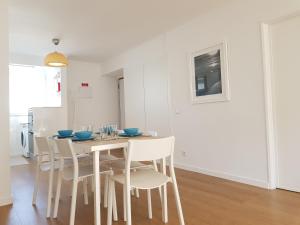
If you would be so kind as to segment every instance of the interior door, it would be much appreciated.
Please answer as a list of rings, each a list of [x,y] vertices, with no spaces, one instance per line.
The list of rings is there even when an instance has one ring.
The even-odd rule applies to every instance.
[[[271,26],[272,56],[273,57],[274,91],[275,120],[278,160],[278,188],[300,192],[300,85],[300,32],[300,17],[293,17]]]

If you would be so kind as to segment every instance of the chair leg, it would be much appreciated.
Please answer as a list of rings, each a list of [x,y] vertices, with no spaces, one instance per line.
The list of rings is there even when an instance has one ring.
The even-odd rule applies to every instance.
[[[126,209],[127,221],[127,225],[132,225],[131,216],[131,197],[130,188],[128,185],[128,189],[126,186]]]
[[[127,186],[123,185],[123,213],[124,221],[127,221],[127,217],[126,206],[126,187]]]
[[[155,171],[160,172],[158,170],[157,161],[155,160],[153,160],[153,164]],[[160,195],[162,195],[161,191],[161,187],[158,187],[160,199],[162,202],[162,196]]]
[[[53,192],[53,178],[54,172],[53,165],[52,165],[49,173],[49,177],[48,192],[47,207],[47,212],[46,217],[49,218],[51,213],[52,198]]]
[[[33,192],[32,205],[35,205],[36,204],[36,200],[39,186],[39,181],[40,171],[39,164],[37,164],[35,178],[34,190]]]
[[[151,194],[151,189],[147,189],[147,194],[148,208],[148,215],[149,219],[152,219],[152,209]]]
[[[168,223],[168,213],[167,198],[167,185],[165,185],[167,184],[163,185],[162,196],[162,209],[163,221],[164,223]]]
[[[180,225],[185,225],[182,209],[180,198],[179,194],[178,189],[177,183],[175,178],[173,178],[173,186],[175,197],[177,209],[179,219],[180,223]]]
[[[100,200],[99,198],[100,201],[99,202],[100,206],[102,202],[101,195],[101,175],[99,172],[99,178],[98,176],[99,184],[99,188]]]
[[[107,208],[108,204],[108,189],[109,183],[108,185],[109,181],[109,175],[105,175],[104,191],[104,208]]]
[[[137,188],[133,189],[132,190],[132,194],[134,197],[134,192],[135,190],[136,197],[139,198],[140,197],[139,193],[139,189]],[[136,172],[138,170],[135,169],[132,171]]]
[[[94,192],[94,188],[95,184],[94,185],[94,180],[93,176],[90,177],[91,181],[91,192],[93,193]]]
[[[136,193],[135,193],[137,198],[141,197],[140,196],[139,193],[139,189],[137,188],[135,188]]]
[[[83,181],[83,186],[84,200],[84,204],[87,205],[88,205],[88,193],[87,188],[88,184],[87,186],[88,182],[87,179],[89,178],[84,178]]]
[[[57,187],[55,201],[53,216],[53,218],[57,218],[58,208],[60,197],[61,188],[62,178],[62,173],[63,172],[59,171],[57,182]]]
[[[113,197],[112,182],[114,181],[110,180],[109,179],[108,195],[108,202],[107,217],[107,225],[111,225],[112,223],[112,209],[113,211],[112,207],[113,207],[112,205]]]
[[[76,179],[73,180],[72,197],[71,205],[70,218],[69,225],[74,225],[75,221],[75,217],[76,207],[77,194],[78,180]]]
[[[113,200],[112,198],[113,202],[112,204],[113,206],[113,213],[114,221],[118,221],[117,205],[116,200],[115,184],[115,183],[113,180],[112,186],[113,196]]]

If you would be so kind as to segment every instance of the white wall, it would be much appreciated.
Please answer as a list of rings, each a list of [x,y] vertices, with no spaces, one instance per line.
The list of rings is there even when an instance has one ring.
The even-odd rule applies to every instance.
[[[0,25],[0,50],[1,48],[0,57],[0,99],[0,125],[1,123],[0,132],[0,187],[0,205],[10,204],[12,202],[10,184],[10,178],[9,155],[9,104],[8,100],[9,92],[8,85],[9,87],[8,72],[8,0],[2,0],[0,3],[0,12],[1,16]]]
[[[44,61],[43,57],[34,55],[28,55],[13,53],[10,52],[9,57],[9,62],[12,64],[28,65],[43,66],[44,66]]]
[[[109,73],[124,68],[123,77],[124,75],[125,118],[125,123],[126,127],[137,127],[145,131],[157,131],[161,135],[166,135],[170,134],[169,107],[168,97],[169,98],[167,66],[167,56],[165,51],[164,36],[160,36],[157,38],[148,42],[143,45],[128,52],[103,64],[104,68],[103,73]]]
[[[146,111],[146,117],[153,114],[167,114],[171,120],[170,124],[164,124],[165,130],[170,129],[176,137],[176,163],[180,167],[259,186],[264,187],[268,186],[266,138],[264,102],[263,75],[260,26],[260,22],[292,13],[300,8],[300,2],[295,0],[267,0],[263,1],[256,0],[252,1],[237,1],[222,8],[219,8],[197,18],[190,22],[107,61],[103,63],[103,74],[122,68],[129,71],[136,67],[148,68],[151,74],[160,74],[161,80],[168,76],[170,82],[162,83],[158,80],[144,83],[146,89],[158,87],[155,92],[148,95],[148,101],[152,101],[152,105]],[[193,52],[209,47],[224,40],[228,42],[229,77],[231,100],[227,102],[191,105],[189,85],[189,55]],[[155,106],[155,95],[165,98],[167,89],[171,89],[169,97],[170,111],[160,105]],[[159,124],[155,124],[156,118],[152,121],[148,122],[152,129],[158,128]],[[143,115],[135,114],[136,119],[143,120]],[[133,82],[132,86],[127,83],[127,88],[135,89]],[[125,89],[125,101],[127,100]],[[186,152],[185,157],[182,151]]]
[[[96,130],[100,125],[110,122],[118,122],[118,97],[117,80],[115,77],[105,76],[101,76],[101,68],[100,64],[88,62],[72,60],[69,60],[69,66],[62,71],[62,108],[39,108],[35,110],[37,115],[35,120],[37,125],[35,129],[41,128],[54,132],[58,129],[63,129],[70,128],[79,129],[83,126],[89,125],[93,125]],[[34,65],[43,66],[43,57],[31,55],[23,55],[12,53],[10,55],[10,63],[15,64]],[[92,90],[91,98],[78,98],[78,89],[82,83],[88,83]],[[57,121],[50,118],[59,118]]]
[[[101,69],[100,65],[101,64],[77,61],[70,61],[67,72],[68,76],[68,121],[69,127],[80,130],[81,126],[93,125],[94,129],[99,128],[101,124],[112,122],[118,122],[118,98],[117,79],[113,77],[101,76]],[[91,98],[78,98],[78,89],[81,85],[81,83],[88,83],[92,90]]]

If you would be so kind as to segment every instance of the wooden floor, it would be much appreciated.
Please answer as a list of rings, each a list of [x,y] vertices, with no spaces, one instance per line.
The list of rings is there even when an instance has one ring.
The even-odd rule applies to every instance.
[[[270,191],[191,172],[181,170],[177,170],[177,175],[184,213],[186,225],[291,225],[300,224],[300,194],[280,190]],[[47,181],[46,177],[40,182],[41,188],[38,195],[37,206],[33,207],[31,203],[34,175],[34,165],[14,166],[12,172],[12,185],[14,200],[13,206],[0,207],[0,225],[43,225],[47,224],[58,225],[68,225],[68,221],[70,202],[70,185],[66,184],[63,188],[63,196],[61,201],[57,220],[45,219],[46,207],[46,197]],[[145,193],[141,193],[141,199],[133,198],[132,202],[133,216],[133,224],[138,225],[158,225],[163,224],[161,221],[161,210],[159,202],[158,193],[153,193],[153,220],[147,219],[147,204],[145,200]],[[76,225],[93,225],[93,198],[90,193],[90,204],[87,206],[83,204],[83,196],[80,188],[79,192],[76,216]],[[169,225],[178,225],[176,209],[172,190],[169,186]],[[121,189],[117,189],[117,195],[119,215],[119,222],[113,223],[114,225],[125,224],[122,220],[122,202]],[[102,225],[106,225],[106,210],[102,208]]]

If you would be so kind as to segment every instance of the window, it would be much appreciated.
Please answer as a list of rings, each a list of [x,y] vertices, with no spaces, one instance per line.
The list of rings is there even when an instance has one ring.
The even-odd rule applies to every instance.
[[[32,107],[61,107],[61,91],[60,87],[61,83],[61,69],[48,67],[35,66],[13,65],[9,65],[10,83],[9,85],[10,91],[10,114],[27,114],[28,109]]]

